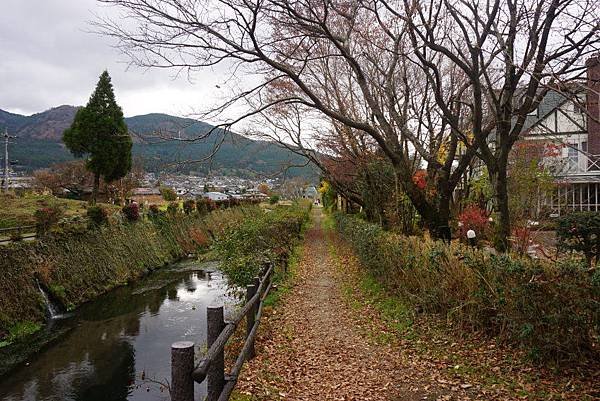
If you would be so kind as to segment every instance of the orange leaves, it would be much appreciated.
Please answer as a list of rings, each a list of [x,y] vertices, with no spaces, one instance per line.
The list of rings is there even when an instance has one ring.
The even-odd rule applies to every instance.
[[[424,170],[418,170],[413,176],[413,182],[419,189],[424,190],[427,186],[427,172]]]

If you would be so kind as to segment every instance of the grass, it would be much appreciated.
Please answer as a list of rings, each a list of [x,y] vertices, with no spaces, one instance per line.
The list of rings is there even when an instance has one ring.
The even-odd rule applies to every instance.
[[[16,324],[9,328],[9,334],[4,340],[0,341],[0,348],[7,346],[18,340],[27,336],[35,333],[41,329],[41,324],[28,321],[24,321]]]
[[[277,306],[281,301],[282,299],[293,287],[297,271],[298,264],[302,255],[303,245],[299,244],[293,248],[288,260],[287,272],[280,270],[276,272],[272,282],[277,286],[276,290],[271,290],[264,302],[264,307],[272,308]]]
[[[342,292],[345,302],[354,310],[359,312],[366,307],[370,307],[374,309],[389,329],[388,331],[370,330],[366,333],[368,337],[372,339],[379,344],[390,344],[398,335],[413,339],[414,335],[412,330],[413,324],[413,313],[410,307],[409,307],[398,298],[390,295],[380,283],[370,275],[365,273],[353,277],[359,281],[345,280],[342,287]],[[341,259],[333,242],[329,238],[328,243],[329,251],[335,261],[339,266],[341,263]],[[355,296],[358,290],[360,297]]]
[[[34,215],[35,211],[43,207],[58,206],[64,211],[64,218],[70,218],[86,215],[87,202],[76,200],[58,198],[51,195],[43,195],[28,193],[20,195],[9,194],[0,194],[0,204],[2,207],[0,210],[0,228],[9,228],[22,226],[35,225],[35,220]],[[102,205],[116,210],[120,207],[112,205]]]

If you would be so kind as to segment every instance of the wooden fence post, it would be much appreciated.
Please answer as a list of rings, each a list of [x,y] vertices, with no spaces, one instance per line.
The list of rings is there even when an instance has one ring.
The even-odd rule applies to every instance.
[[[256,311],[257,309],[253,306],[247,314],[247,323],[246,338],[249,335],[255,323]],[[255,295],[259,285],[259,279],[255,277],[253,284],[247,286],[246,298],[246,302],[249,302]],[[253,359],[256,354],[254,346],[254,343],[252,343],[247,354],[247,360]],[[258,303],[254,304],[258,306]]]
[[[214,360],[209,367],[207,375],[207,401],[217,401],[224,387],[225,382],[224,373],[224,352],[222,351]],[[223,306],[215,307],[208,306],[207,311],[207,348],[210,348],[225,327],[224,320]]]
[[[192,377],[192,373],[194,368],[194,343],[188,341],[174,342],[171,347],[171,401],[194,401],[194,381]]]

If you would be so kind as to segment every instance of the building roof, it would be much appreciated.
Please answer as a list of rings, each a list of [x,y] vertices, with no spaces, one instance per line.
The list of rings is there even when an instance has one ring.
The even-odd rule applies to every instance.
[[[524,124],[522,131],[525,132],[542,121],[551,113],[555,110],[560,107],[570,99],[563,94],[556,91],[549,91],[539,104],[536,115],[528,115]]]
[[[137,195],[159,195],[161,191],[157,188],[153,188],[139,187],[141,188],[137,188],[133,189],[132,193],[134,196]]]
[[[227,199],[230,197],[228,195],[220,192],[205,192],[207,193],[203,193],[202,196],[208,198],[212,200],[222,200]]]

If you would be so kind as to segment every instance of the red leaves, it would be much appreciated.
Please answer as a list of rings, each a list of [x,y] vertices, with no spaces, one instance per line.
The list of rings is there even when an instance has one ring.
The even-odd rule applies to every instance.
[[[488,212],[474,205],[471,205],[466,207],[464,211],[459,216],[459,222],[463,224],[459,229],[461,241],[466,239],[466,232],[471,229],[475,231],[477,238],[484,238],[489,225],[489,216]]]
[[[426,188],[427,184],[427,172],[424,170],[418,170],[413,176],[413,182],[418,188],[422,190]]]

